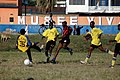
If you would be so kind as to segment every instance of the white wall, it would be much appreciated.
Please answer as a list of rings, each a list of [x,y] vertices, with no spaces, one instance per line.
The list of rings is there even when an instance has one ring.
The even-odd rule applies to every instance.
[[[88,12],[88,0],[85,0],[85,5],[69,5],[69,0],[66,0],[66,13],[67,15],[70,11],[70,13],[77,12]]]

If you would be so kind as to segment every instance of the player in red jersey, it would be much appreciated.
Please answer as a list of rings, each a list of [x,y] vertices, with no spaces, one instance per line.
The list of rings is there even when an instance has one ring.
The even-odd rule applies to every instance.
[[[67,26],[67,22],[65,21],[63,22],[62,23],[63,29],[63,33],[61,37],[58,37],[62,40],[60,40],[58,45],[57,48],[56,52],[52,60],[51,59],[51,63],[56,63],[56,58],[61,48],[63,48],[69,51],[71,55],[73,54],[72,49],[67,46],[70,44],[70,37],[72,30],[72,28]]]

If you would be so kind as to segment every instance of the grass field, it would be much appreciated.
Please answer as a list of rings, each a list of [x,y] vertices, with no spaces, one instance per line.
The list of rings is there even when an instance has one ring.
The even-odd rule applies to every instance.
[[[94,51],[90,60],[89,64],[80,64],[80,60],[84,60],[87,53],[87,49],[88,49],[90,43],[88,42],[84,42],[82,36],[72,36],[71,39],[72,39],[71,41],[70,48],[71,46],[74,50],[74,54],[71,56],[67,51],[61,50],[61,51],[57,59],[58,63],[59,64],[53,64],[47,63],[49,64],[44,64],[43,61],[45,61],[46,57],[45,58],[44,52],[38,52],[34,50],[32,50],[32,55],[34,63],[32,67],[25,66],[23,63],[24,59],[28,58],[27,57],[26,53],[24,53],[20,52],[15,49],[15,40],[17,36],[15,35],[13,35],[11,39],[4,43],[5,42],[0,42],[0,80],[29,80],[29,78],[33,78],[30,80],[120,80],[120,69],[119,71],[120,65],[120,59],[118,55],[118,57],[115,68],[109,68],[109,66],[111,62],[112,56],[108,54],[100,52],[101,51],[96,50]],[[112,51],[114,48],[114,44],[108,44],[107,40],[115,38],[113,37],[115,36],[109,36],[107,35],[103,36],[102,42],[104,45],[104,47],[107,47],[111,49]],[[39,35],[33,35],[29,36],[32,40],[33,41],[38,41],[41,39],[37,36]],[[52,52],[55,53],[55,50]]]

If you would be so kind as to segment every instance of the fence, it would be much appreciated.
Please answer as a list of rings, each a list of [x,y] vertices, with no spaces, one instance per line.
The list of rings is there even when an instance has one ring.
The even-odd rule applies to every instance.
[[[16,31],[16,33],[20,31],[20,29],[24,28],[25,30],[26,26],[25,25],[11,24],[0,24],[0,32],[3,32],[9,29],[11,32],[15,33]],[[102,31],[103,29],[103,34],[117,34],[118,33],[117,26],[118,25],[114,25],[108,26],[109,25],[105,26],[105,25],[100,26],[96,25],[96,27],[101,29]],[[28,25],[28,33],[32,34],[30,33],[34,34],[38,34],[38,29],[41,27],[38,25]],[[84,26],[81,30],[80,28],[80,33],[83,34],[87,33],[86,32],[86,29],[91,30],[90,26],[88,25],[84,25]],[[61,27],[62,29],[62,26],[60,25],[56,25],[57,27]],[[74,31],[73,25],[70,25],[73,29]],[[78,25],[76,27],[80,26],[82,25]]]

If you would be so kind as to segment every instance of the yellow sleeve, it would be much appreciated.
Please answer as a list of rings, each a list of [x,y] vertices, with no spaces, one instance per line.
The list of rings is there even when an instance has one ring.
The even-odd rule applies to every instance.
[[[55,28],[53,28],[54,33],[57,35],[59,35],[59,33],[57,29]]]
[[[86,35],[90,34],[91,36],[91,33],[89,32],[87,32]]]
[[[48,34],[48,30],[45,30],[42,35],[43,36],[47,37]]]
[[[120,31],[115,38],[115,39],[118,43],[120,40]]]
[[[57,29],[55,29],[55,31],[57,34],[58,36],[59,34],[59,33]]]
[[[98,28],[98,33],[101,34],[103,33],[103,31],[99,29]]]

